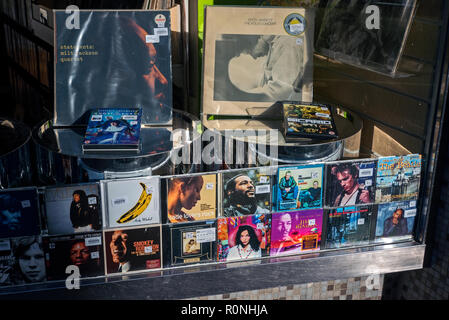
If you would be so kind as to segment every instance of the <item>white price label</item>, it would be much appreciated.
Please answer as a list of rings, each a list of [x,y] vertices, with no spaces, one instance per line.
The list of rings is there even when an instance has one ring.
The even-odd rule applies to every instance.
[[[160,36],[168,36],[168,28],[154,28],[154,34]]]
[[[212,242],[216,240],[216,229],[214,228],[205,228],[207,229],[202,229],[196,230],[196,237],[197,243]]]
[[[373,168],[367,168],[365,169],[360,169],[359,172],[359,177],[369,177],[373,175]]]
[[[146,43],[159,43],[159,36],[157,35],[146,35]]]
[[[102,236],[99,236],[95,237],[90,237],[85,239],[85,244],[86,246],[90,246],[101,245],[102,244],[101,237]]]
[[[24,200],[22,201],[21,202],[22,208],[26,208],[31,207],[31,204],[29,200]]]
[[[97,200],[96,197],[89,197],[88,200],[88,204],[94,205],[92,204],[97,204]]]
[[[96,252],[91,252],[90,256],[92,260],[93,259],[98,259],[100,256],[98,251],[94,251]]]
[[[260,186],[256,186],[255,192],[256,194],[269,193],[270,191],[270,185],[258,185]]]
[[[206,186],[207,191],[208,190],[212,190],[214,187],[214,183],[207,183]]]
[[[372,186],[372,180],[370,179],[366,179],[364,183],[366,187]]]
[[[405,210],[404,215],[405,218],[413,217],[416,216],[416,209],[408,209],[410,210]]]
[[[314,226],[316,224],[316,220],[314,219],[309,219],[308,222],[309,227],[310,226]]]
[[[357,221],[358,225],[363,225],[365,223],[365,219],[363,218],[358,219],[358,223]]]
[[[152,253],[153,251],[152,250],[152,246],[148,246],[144,247],[144,252],[147,253]]]

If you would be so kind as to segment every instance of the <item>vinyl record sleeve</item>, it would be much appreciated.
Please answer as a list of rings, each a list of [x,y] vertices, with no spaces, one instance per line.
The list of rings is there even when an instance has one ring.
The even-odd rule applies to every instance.
[[[276,183],[276,211],[289,211],[301,209],[321,208],[323,204],[323,171],[324,165],[320,164],[315,165],[291,166],[278,168]]]
[[[396,73],[400,58],[404,49],[406,41],[413,19],[416,8],[416,0],[382,0],[352,1],[332,0],[327,2],[322,23],[315,46],[316,52],[332,59],[361,68],[389,75]],[[379,22],[377,26],[376,20]]]
[[[247,121],[237,120],[228,122],[209,120],[210,115],[260,115],[278,100],[289,100],[312,101],[313,71],[312,65],[314,22],[314,9],[274,7],[213,6],[206,6],[205,13],[204,61],[202,87],[202,122],[207,128],[222,129],[241,129]],[[266,129],[267,125],[258,121],[252,121],[252,129]]]
[[[234,170],[221,173],[222,177],[222,212],[221,216],[231,217],[232,216],[241,216],[255,214],[267,214],[271,212],[271,175],[263,168],[256,168],[252,169]]]
[[[19,188],[0,190],[0,238],[15,237],[38,235],[41,233],[40,227],[39,210],[39,201],[38,192],[36,187],[28,187],[24,188]]]
[[[105,180],[101,181],[101,189],[103,207],[106,213],[104,220],[109,228],[156,224],[160,224],[160,181],[158,176],[145,177],[129,179],[111,180]]]
[[[139,151],[139,145],[142,109],[133,108],[122,108],[118,109],[110,108],[104,108],[100,109],[96,109],[91,112],[82,147],[84,152],[95,151]]]
[[[284,255],[315,251],[320,250],[323,218],[323,209],[311,209],[313,210],[296,211],[292,212],[272,213],[272,219],[270,256]]]
[[[216,246],[216,221],[203,221],[205,222],[191,223],[187,223],[172,225],[164,225],[163,228],[164,255],[164,266],[171,267],[200,263],[215,262]]]
[[[102,229],[102,215],[99,183],[87,183],[89,184],[72,185],[61,187],[47,187],[44,189],[45,219],[47,227],[47,235],[58,235],[82,232],[90,232]]]
[[[230,261],[239,260],[256,259],[270,254],[271,234],[271,214],[255,214],[257,215],[223,218],[217,219],[217,255],[218,261]]]
[[[79,124],[87,124],[90,110],[96,108],[142,108],[142,124],[168,124],[172,122],[172,82],[170,16],[170,10],[151,11],[147,10],[83,10],[68,13],[64,10],[54,10],[55,84],[55,109],[53,123],[60,126]],[[75,25],[78,17],[79,25]]]
[[[333,207],[348,206],[358,204],[365,204],[374,203],[375,197],[377,160],[365,160],[361,161],[345,161],[326,164],[326,189],[325,202],[327,207]]]
[[[386,203],[378,205],[376,231],[375,238],[375,242],[391,242],[397,240],[411,239],[416,215],[417,213],[416,200],[412,200],[410,201],[405,201]]]
[[[217,174],[198,174],[196,175],[189,175],[175,176],[167,179],[167,219],[168,223],[175,223],[193,221],[215,219],[217,207]]]
[[[156,226],[135,228],[127,228],[104,231],[105,266],[106,274],[124,273],[154,269],[158,269],[162,267],[161,259],[162,261],[161,225]]]
[[[375,205],[362,205],[360,206],[351,206],[325,210],[325,214],[327,217],[327,222],[325,248],[327,249],[367,244],[374,238],[374,227],[376,223],[375,216]]]
[[[104,269],[103,241],[101,231],[96,233],[84,233],[61,236],[43,237],[43,241],[47,271],[47,280],[62,280],[67,278],[66,268],[72,265],[78,267],[81,278],[101,276],[105,274]]]
[[[417,199],[419,190],[422,160],[421,155],[415,154],[395,157],[382,157],[378,159],[377,173],[376,184],[377,182],[376,195],[376,203]]]
[[[301,102],[289,101],[281,101],[284,120],[284,137],[287,142],[292,142],[304,140],[304,138],[315,139],[333,139],[338,138],[337,129],[332,114],[330,106],[321,104],[309,104]]]

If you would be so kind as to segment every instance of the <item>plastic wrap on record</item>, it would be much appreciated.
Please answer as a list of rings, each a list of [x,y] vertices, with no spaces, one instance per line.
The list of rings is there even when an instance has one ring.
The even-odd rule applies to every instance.
[[[323,209],[312,209],[310,210],[275,213],[272,214],[271,242],[270,251],[270,256],[284,255],[301,253],[320,250],[322,232],[323,216]]]
[[[152,176],[150,177],[145,177],[129,179],[107,180],[101,181],[101,188],[102,206],[104,214],[104,225],[110,228],[133,226],[156,224],[160,224],[160,180],[159,176]]]
[[[61,236],[43,237],[43,241],[47,271],[47,280],[63,280],[67,279],[66,267],[70,266],[77,266],[81,278],[101,276],[105,274],[104,269],[104,258],[102,234],[100,231],[95,233],[83,233]]]
[[[278,168],[276,186],[276,211],[289,211],[305,209],[319,208],[323,206],[323,164],[314,164],[310,165],[281,167]]]
[[[178,224],[174,225],[163,225],[164,260],[164,266],[171,267],[191,264],[212,262],[215,261],[216,249],[216,220],[208,221]]]
[[[161,259],[162,255],[161,230],[161,225],[156,226],[133,228],[126,228],[104,231],[105,266],[106,274],[125,273],[136,271],[141,271],[153,269],[158,269],[162,267]]]
[[[384,0],[352,1],[332,0],[327,2],[321,27],[315,46],[316,52],[332,59],[361,68],[389,75],[395,75],[413,19],[416,6],[416,0]]]
[[[176,223],[192,221],[215,219],[217,208],[217,174],[196,174],[194,175],[185,175],[175,176],[167,178],[167,197],[166,201],[167,205],[167,223]]]
[[[22,188],[0,190],[0,238],[15,237],[38,235],[40,234],[39,200],[37,188],[35,187],[28,187]]]
[[[422,161],[421,155],[415,154],[393,157],[382,157],[378,159],[377,173],[376,184],[377,182],[376,195],[376,203],[417,199],[419,190]]]
[[[327,227],[325,232],[326,236],[325,243],[325,249],[338,248],[348,246],[356,246],[370,243],[374,236],[374,227],[376,223],[375,216],[376,205],[361,205],[359,206],[353,206],[341,207],[333,209],[325,210],[326,222]]]
[[[326,164],[325,172],[326,176],[326,183],[325,206],[330,207],[335,207],[374,203],[375,201],[376,179],[377,160],[371,160],[367,159],[358,161],[345,161]]]
[[[313,72],[312,63],[312,47],[314,28],[314,9],[271,7],[257,7],[207,6],[206,10],[205,23],[203,84],[202,109],[203,123],[207,128],[220,129],[242,129],[245,125],[245,121],[223,121],[209,120],[211,115],[231,115],[236,117],[246,115],[254,116],[261,115],[278,100],[289,100],[312,101]],[[271,127],[263,121],[253,121],[251,127],[255,129],[265,129]]]
[[[87,183],[89,184],[71,185],[60,187],[48,187],[44,189],[45,203],[45,215],[48,235],[58,235],[85,232],[97,231],[102,229],[102,214],[99,187],[98,183]]]
[[[409,201],[402,201],[379,204],[377,212],[377,220],[375,238],[375,242],[390,242],[399,240],[410,239],[412,238],[414,224],[417,211],[417,200],[411,200]]]
[[[79,10],[79,29],[70,24],[69,14],[64,11],[55,10],[55,102],[54,125],[86,124],[90,108],[143,108],[142,124],[166,124],[172,122],[172,82],[170,32],[170,11],[166,10],[157,11],[137,10],[112,11],[108,10]]]

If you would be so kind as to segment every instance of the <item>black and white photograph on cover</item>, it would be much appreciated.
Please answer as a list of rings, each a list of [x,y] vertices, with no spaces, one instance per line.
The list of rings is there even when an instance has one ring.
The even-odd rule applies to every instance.
[[[320,30],[315,45],[315,49],[317,53],[338,61],[366,69],[394,76],[397,70],[398,63],[404,47],[416,7],[416,0],[367,0],[363,1],[345,0],[320,1],[325,8]]]
[[[302,80],[304,72],[303,56],[304,52],[303,37],[294,37],[287,35],[259,35],[237,34],[222,34],[217,36],[215,43],[214,101],[253,101],[266,102],[282,100],[302,100]]]

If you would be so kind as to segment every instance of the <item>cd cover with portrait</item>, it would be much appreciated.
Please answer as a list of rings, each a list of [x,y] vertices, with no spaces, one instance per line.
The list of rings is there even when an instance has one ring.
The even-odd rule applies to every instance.
[[[61,187],[48,187],[44,188],[45,212],[46,231],[48,235],[60,235],[81,232],[88,232],[102,229],[102,214],[99,187],[98,183],[85,183],[87,184],[69,185]]]
[[[349,206],[326,210],[324,214],[326,218],[326,235],[324,248],[329,249],[350,246],[355,246],[367,244],[374,238],[374,231],[376,223],[376,205],[361,205],[359,206]]]
[[[312,101],[313,71],[313,54],[314,10],[301,8],[273,7],[218,6],[205,6],[204,59],[202,97],[203,124],[208,128],[225,129],[239,129],[246,125],[256,130],[269,128],[261,121],[253,120],[248,123],[244,120],[222,121],[210,120],[212,116],[231,115],[236,117],[244,115],[259,116],[277,101],[286,100]]]
[[[255,259],[270,255],[271,233],[271,214],[255,214],[257,215],[223,218],[217,219],[217,257],[218,261],[229,261]]]
[[[288,211],[306,209],[318,208],[322,207],[323,201],[323,164],[318,164],[316,165],[307,165],[297,166],[279,167],[278,170],[276,182],[276,211]]]
[[[409,201],[403,201],[378,204],[376,229],[375,240],[377,242],[389,242],[397,240],[411,239],[417,212],[417,200],[411,200]]]
[[[54,10],[54,43],[55,49],[54,70],[55,110],[53,124],[60,126],[80,124],[86,125],[92,108],[142,108],[142,124],[168,124],[172,122],[172,82],[170,16],[170,10],[82,10],[66,13],[66,10]],[[74,24],[74,13],[78,17],[79,25]]]
[[[345,161],[326,164],[325,170],[326,172],[326,184],[325,205],[328,207],[333,207],[348,206],[360,204],[369,204],[375,202],[376,178],[377,160],[364,160],[362,161]]]
[[[105,180],[101,181],[102,206],[104,209],[104,217],[105,225],[110,228],[133,226],[152,224],[160,224],[160,181],[158,176],[145,177],[115,180]]]
[[[276,213],[272,214],[271,242],[270,249],[270,256],[296,254],[305,252],[316,251],[320,249],[321,241],[323,218],[323,209],[312,209],[310,210]]]
[[[271,212],[271,176],[267,170],[263,168],[256,168],[254,169],[234,170],[221,173],[222,177],[222,211],[221,216],[229,217],[234,216],[243,216],[255,214],[266,214]]]
[[[216,247],[216,220],[207,221],[187,223],[183,223],[172,225],[163,225],[164,259],[164,266],[171,267],[191,264],[212,262],[215,261]]]
[[[28,187],[24,188],[17,188],[0,190],[0,238],[15,237],[36,235],[40,234],[39,200],[37,188],[35,187]]]
[[[175,176],[167,178],[167,199],[166,197],[167,209],[166,217],[168,223],[179,223],[193,221],[215,219],[217,207],[217,174],[196,174],[194,175],[185,175]]]
[[[153,269],[158,269],[162,267],[161,258],[162,260],[161,235],[161,225],[156,226],[132,228],[124,228],[105,231],[104,234],[105,268],[106,274],[125,273],[136,271],[141,271]]]
[[[101,276],[104,275],[104,260],[102,234],[101,232],[96,232],[92,233],[83,233],[61,236],[57,236],[43,237],[43,242],[47,271],[47,280],[62,280],[67,278],[69,274],[79,271],[80,278]],[[68,266],[73,266],[70,272],[66,274],[66,270]]]
[[[386,157],[382,157],[378,159],[376,184],[377,182],[376,195],[376,202],[381,203],[386,202],[417,199],[419,190],[421,173],[422,157],[418,154],[410,154],[412,155]]]

